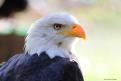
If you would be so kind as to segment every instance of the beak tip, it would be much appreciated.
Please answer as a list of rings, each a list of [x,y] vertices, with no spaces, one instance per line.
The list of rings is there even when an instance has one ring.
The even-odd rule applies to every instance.
[[[86,40],[86,36],[84,35],[79,38],[82,38],[84,40]]]
[[[83,38],[85,41],[86,39],[86,35],[84,33]]]
[[[83,39],[86,40],[86,34],[82,27],[79,25],[77,24],[73,26],[74,30],[73,28],[73,34],[74,32],[75,36]]]
[[[84,40],[86,40],[86,38],[81,38]]]

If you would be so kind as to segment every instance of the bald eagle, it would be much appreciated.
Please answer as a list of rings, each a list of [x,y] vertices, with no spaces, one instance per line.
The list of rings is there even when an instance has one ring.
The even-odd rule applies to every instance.
[[[18,54],[9,59],[0,69],[0,81],[84,81],[83,76],[79,67],[79,65],[75,58],[74,60],[74,55],[71,51],[72,47],[72,43],[73,43],[76,37],[83,38],[85,39],[85,33],[83,29],[75,17],[69,14],[65,13],[54,13],[41,18],[31,25],[31,27],[28,32],[27,36],[25,40],[25,52],[21,54]]]

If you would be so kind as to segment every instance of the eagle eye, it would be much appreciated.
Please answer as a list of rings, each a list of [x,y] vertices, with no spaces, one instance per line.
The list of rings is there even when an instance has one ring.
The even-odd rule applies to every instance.
[[[53,23],[53,28],[56,30],[58,30],[62,28],[64,26],[61,24],[55,23],[54,25]]]

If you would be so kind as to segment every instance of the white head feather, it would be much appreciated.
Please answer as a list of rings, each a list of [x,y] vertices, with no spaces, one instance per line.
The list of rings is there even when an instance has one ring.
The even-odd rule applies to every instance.
[[[72,16],[72,15],[65,13],[57,13],[53,14],[43,17],[35,22],[35,24],[34,22],[28,32],[28,34],[25,41],[25,52],[29,52],[27,53],[31,55],[37,53],[38,55],[42,53],[41,52],[45,51],[49,56],[51,58],[55,57],[56,56],[67,57],[67,58],[71,56],[69,53],[70,52],[72,48],[72,44],[75,38],[76,37],[69,37],[61,35],[58,35],[57,33],[58,31],[53,29],[53,24],[56,23],[64,24],[66,27],[70,27],[73,24],[77,23],[79,24],[75,17]],[[59,43],[62,43],[62,45],[59,45]]]

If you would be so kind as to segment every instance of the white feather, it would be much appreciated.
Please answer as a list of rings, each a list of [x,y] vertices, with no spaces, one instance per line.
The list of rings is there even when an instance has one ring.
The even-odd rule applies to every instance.
[[[40,54],[42,53],[40,52],[46,51],[46,52],[49,56],[51,58],[55,58],[53,57],[58,56],[70,58],[71,56],[72,55],[68,53],[70,52],[72,48],[72,44],[75,39],[76,38],[67,37],[55,34],[58,32],[54,30],[51,26],[51,24],[56,23],[60,23],[65,24],[69,26],[70,26],[75,23],[79,23],[78,22],[75,17],[72,16],[66,13],[59,13],[61,14],[55,13],[57,14],[53,14],[43,17],[35,22],[36,23],[32,24],[31,28],[29,29],[28,34],[25,41],[25,52],[28,52],[28,54],[32,55],[36,53],[39,55]],[[62,42],[62,45],[60,46],[57,45],[58,42]]]

